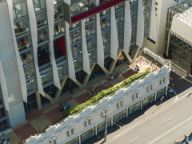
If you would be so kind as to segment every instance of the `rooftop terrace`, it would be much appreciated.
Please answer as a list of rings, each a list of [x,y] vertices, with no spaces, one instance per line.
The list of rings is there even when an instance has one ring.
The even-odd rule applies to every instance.
[[[147,51],[147,53],[143,53],[137,58],[135,60],[132,64],[128,65],[127,63],[117,66],[117,67],[112,74],[108,76],[102,75],[98,77],[95,79],[90,80],[88,87],[84,88],[83,90],[78,88],[75,89],[73,94],[72,94],[68,92],[64,93],[60,100],[57,102],[53,104],[48,104],[40,111],[36,110],[30,113],[25,124],[19,126],[12,131],[9,136],[13,143],[22,141],[26,139],[30,136],[39,133],[43,132],[51,125],[53,125],[59,122],[62,122],[64,118],[65,120],[66,115],[62,112],[60,110],[65,102],[67,101],[72,104],[74,105],[78,105],[84,103],[89,100],[94,96],[99,94],[102,90],[108,89],[114,87],[119,84],[123,81],[127,80],[131,77],[135,76],[135,74],[138,76],[137,79],[140,78],[138,74],[144,73],[147,69],[149,73],[160,70],[160,69],[164,64],[165,61],[159,57],[155,57],[152,53],[150,55],[150,51]],[[75,114],[72,111],[71,114]],[[137,69],[139,66],[139,70]]]

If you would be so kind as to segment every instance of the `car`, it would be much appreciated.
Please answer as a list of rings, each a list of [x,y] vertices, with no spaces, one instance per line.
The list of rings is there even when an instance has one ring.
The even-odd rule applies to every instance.
[[[65,111],[71,109],[73,107],[71,103],[64,103],[63,106],[63,110]]]

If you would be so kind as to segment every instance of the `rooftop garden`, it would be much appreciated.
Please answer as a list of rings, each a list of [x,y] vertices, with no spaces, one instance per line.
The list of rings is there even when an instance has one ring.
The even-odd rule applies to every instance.
[[[145,78],[150,72],[150,69],[146,69],[145,71],[135,74],[126,79],[119,83],[107,89],[103,90],[97,94],[87,101],[74,107],[74,108],[67,110],[69,111],[64,112],[66,116],[69,115],[71,115],[79,113],[87,107],[97,103],[102,99],[105,97],[109,96],[113,96],[115,92],[116,92],[121,89],[130,85],[135,81],[141,79]]]

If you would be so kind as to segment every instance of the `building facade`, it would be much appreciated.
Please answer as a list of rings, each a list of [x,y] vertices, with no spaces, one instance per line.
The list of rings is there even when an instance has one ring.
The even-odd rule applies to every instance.
[[[169,83],[169,77],[171,69],[170,62],[163,59],[147,49],[144,49],[144,53],[157,62],[161,64],[160,69],[154,71],[148,74],[148,76],[143,79],[137,80],[130,85],[121,89],[116,92],[111,96],[105,97],[95,104],[90,106],[86,108],[81,112],[77,114],[70,116],[61,122],[55,125],[51,126],[43,133],[38,135],[32,136],[26,140],[26,144],[48,144],[46,143],[55,144],[79,144],[83,143],[90,138],[105,131],[105,126],[110,127],[122,120],[132,116],[135,113],[144,109],[147,105],[152,103],[160,99],[166,95]]]
[[[72,84],[71,83],[75,84],[80,87],[85,86],[90,78],[93,71],[99,67],[107,74],[112,72],[118,59],[119,55],[123,53],[130,62],[136,56],[143,44],[144,37],[149,35],[151,6],[152,0],[131,0],[127,1],[123,0],[1,0],[0,5],[0,34],[4,36],[0,38],[0,67],[1,65],[0,77],[2,96],[2,102],[4,109],[4,117],[7,124],[13,127],[22,122],[25,121],[25,117],[29,111],[37,107],[40,109],[45,102],[54,100],[59,98],[64,86],[70,89]]]
[[[145,37],[145,41],[144,45],[148,47],[152,50],[159,54],[159,55],[164,56],[162,55],[167,56],[165,55],[166,51],[166,37],[165,39],[166,29],[167,17],[168,9],[173,6],[174,6],[179,3],[185,0],[154,0],[152,3],[151,17],[150,24],[150,33],[148,37]]]
[[[166,56],[169,58],[176,64],[181,68],[191,75],[192,73],[192,40],[191,36],[192,28],[191,22],[192,23],[191,19],[192,17],[192,1],[190,0],[185,0],[185,1],[179,4],[169,8],[168,13],[167,23],[166,28],[166,40],[167,38],[166,45]]]

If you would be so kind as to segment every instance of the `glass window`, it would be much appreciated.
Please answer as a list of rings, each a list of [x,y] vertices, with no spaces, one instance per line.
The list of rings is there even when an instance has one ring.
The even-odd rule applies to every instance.
[[[55,32],[55,36],[59,35],[65,32],[64,25],[64,21],[60,21],[60,22],[55,23],[55,30],[54,28]]]
[[[47,8],[46,7],[46,5],[45,0],[34,0],[34,3],[35,11],[39,11],[39,10]]]
[[[13,2],[14,7],[13,5],[14,11],[14,18],[17,19],[23,17],[27,15],[27,9],[26,2],[24,1],[19,0],[17,1],[14,3]]]
[[[27,79],[33,76],[34,74],[34,70],[33,65],[29,65],[29,66],[24,67],[24,70],[26,78]]]
[[[25,20],[20,20],[15,22],[15,32],[16,36],[17,36],[26,32],[29,32],[29,24],[27,19],[23,19]]]
[[[30,44],[30,39],[28,34],[27,36],[25,36],[21,38],[17,39],[18,48],[21,49],[25,49],[29,48],[31,43]]]
[[[87,127],[87,121],[84,121],[84,127]]]
[[[70,132],[68,130],[67,132],[67,137],[71,136],[70,135]]]
[[[47,27],[38,31],[38,42],[40,43],[45,41],[48,40],[48,28]]]
[[[24,65],[27,64],[31,63],[33,59],[32,53],[31,49],[30,51],[28,51],[24,53],[21,54],[21,58],[23,62]]]
[[[43,25],[47,25],[47,16],[46,12],[43,12],[36,14],[37,26],[39,27]]]

